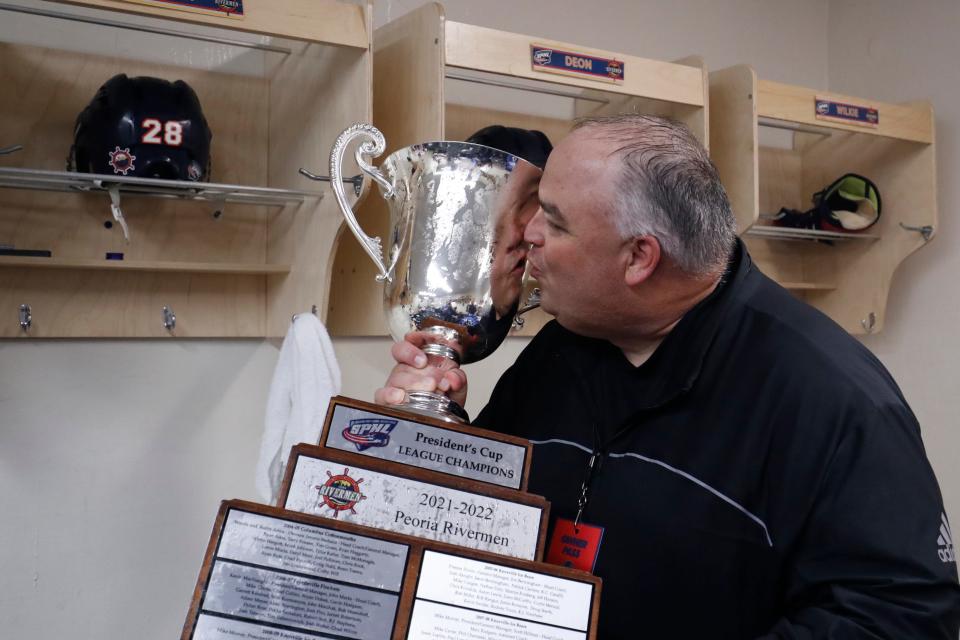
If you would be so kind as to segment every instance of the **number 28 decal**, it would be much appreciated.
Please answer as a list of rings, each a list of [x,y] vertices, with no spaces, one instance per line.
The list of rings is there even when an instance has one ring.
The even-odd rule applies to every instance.
[[[181,146],[183,139],[183,126],[181,122],[173,120],[163,122],[154,118],[147,118],[142,121],[142,126],[144,132],[141,138],[141,142],[147,144],[164,144],[170,146]]]

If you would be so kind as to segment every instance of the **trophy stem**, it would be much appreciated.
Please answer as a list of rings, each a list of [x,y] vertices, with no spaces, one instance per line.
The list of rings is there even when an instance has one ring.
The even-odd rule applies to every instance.
[[[459,424],[465,424],[469,422],[469,417],[465,410],[457,403],[444,395],[432,392],[418,391],[412,391],[407,393],[406,401],[399,407],[403,410],[418,414],[441,419],[447,422]]]

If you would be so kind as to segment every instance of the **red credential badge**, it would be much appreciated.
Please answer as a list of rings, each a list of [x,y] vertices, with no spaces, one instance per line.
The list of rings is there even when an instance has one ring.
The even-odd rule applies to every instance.
[[[574,568],[592,573],[594,569],[603,535],[604,528],[588,524],[582,522],[575,527],[573,521],[565,518],[557,518],[546,556],[546,561],[552,564]]]

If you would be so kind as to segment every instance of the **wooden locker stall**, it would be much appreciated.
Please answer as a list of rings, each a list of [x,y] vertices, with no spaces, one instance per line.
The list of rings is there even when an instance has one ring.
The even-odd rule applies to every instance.
[[[298,174],[298,168],[324,166],[334,139],[349,123],[371,118],[372,50],[371,5],[333,0],[245,0],[242,20],[114,0],[6,4],[0,12],[4,18],[22,20],[39,39],[43,30],[66,34],[63,46],[0,42],[0,78],[7,89],[0,97],[0,147],[17,144],[24,148],[0,158],[0,246],[51,251],[51,257],[0,255],[0,337],[249,337],[284,336],[293,313],[327,308],[331,258],[343,218],[326,187]],[[196,91],[213,135],[211,182],[187,182],[65,172],[76,117],[106,80],[118,73],[185,80]],[[120,206],[130,227],[129,244],[111,217],[109,189],[119,187]],[[202,45],[225,56],[199,68],[190,57]],[[124,33],[150,40],[150,45],[123,48]],[[25,330],[18,321],[18,309],[27,304],[32,319]],[[74,46],[74,42],[103,42],[102,48]],[[235,58],[257,71],[236,71]],[[107,253],[122,253],[122,259],[106,259]]]
[[[446,20],[442,6],[431,2],[375,30],[373,124],[385,134],[387,152],[371,161],[376,166],[393,151],[416,143],[437,140],[463,140],[482,127],[497,124],[542,130],[555,144],[569,132],[573,116],[631,111],[672,116],[687,123],[702,142],[708,143],[706,72],[699,58],[667,63]],[[381,284],[375,281],[376,269],[356,241],[349,239],[340,244],[335,260],[327,327],[336,336],[386,335]],[[558,118],[448,101],[444,82],[451,80],[491,86],[490,91],[520,90],[569,99],[571,118]],[[613,60],[622,64],[622,81],[546,73],[533,66],[533,47]],[[372,193],[356,214],[368,236],[387,236],[390,215],[378,193]],[[515,333],[530,336],[550,318],[538,310],[525,315],[525,327]]]
[[[909,255],[930,241],[937,227],[937,214],[933,107],[927,102],[891,104],[758,79],[754,70],[746,64],[710,72],[711,152],[738,218],[738,227],[756,262],[765,273],[828,315],[853,334],[873,333],[882,330],[888,294],[894,271]],[[875,182],[881,197],[882,215],[876,224],[858,233],[792,229],[775,226],[769,217],[783,207],[804,211],[812,207],[811,196],[846,173],[857,173]],[[818,102],[848,106],[849,122],[817,111]],[[762,145],[760,129],[785,130],[786,143]]]

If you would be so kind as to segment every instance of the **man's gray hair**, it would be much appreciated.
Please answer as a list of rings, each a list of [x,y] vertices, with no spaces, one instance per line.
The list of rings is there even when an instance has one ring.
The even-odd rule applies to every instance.
[[[577,119],[574,129],[588,128],[602,131],[601,135],[619,143],[611,152],[623,158],[623,170],[616,187],[614,221],[623,239],[648,235],[657,237],[663,251],[685,272],[695,275],[712,274],[725,267],[736,239],[736,221],[717,171],[703,146],[683,124],[664,117],[634,114],[613,115]]]

